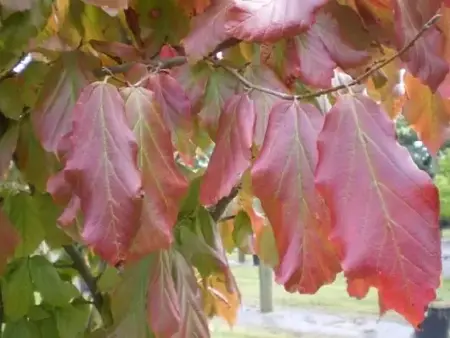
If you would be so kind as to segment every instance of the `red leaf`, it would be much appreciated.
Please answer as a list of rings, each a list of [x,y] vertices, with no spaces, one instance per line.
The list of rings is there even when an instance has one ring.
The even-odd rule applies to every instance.
[[[187,131],[192,128],[192,122],[191,105],[189,99],[180,84],[169,74],[161,72],[149,78],[147,88],[154,92],[156,100],[160,107],[164,120],[174,133],[178,128]]]
[[[180,202],[187,191],[188,185],[186,178],[179,172],[174,160],[170,131],[165,125],[162,114],[158,107],[154,93],[144,88],[132,88],[122,88],[122,95],[125,100],[125,108],[128,121],[136,136],[139,147],[138,160],[143,177],[144,198],[139,230],[130,251],[130,259],[137,259],[151,252],[169,247],[172,242],[172,230],[176,222]]]
[[[440,236],[438,223],[439,203],[437,190],[428,175],[417,168],[406,149],[397,143],[393,123],[379,105],[364,95],[345,95],[338,98],[336,103],[326,116],[325,124],[318,143],[319,161],[316,173],[316,183],[330,209],[333,227],[331,238],[342,251],[342,266],[350,285],[349,291],[352,296],[361,296],[361,291],[373,286],[378,288],[382,312],[392,309],[405,316],[410,323],[417,325],[424,319],[424,307],[436,298],[435,290],[439,286],[441,269]]]
[[[328,0],[306,0],[302,1],[282,0],[236,0],[234,5],[230,8],[227,14],[226,32],[235,38],[247,41],[260,42],[272,42],[284,38],[292,37],[305,31],[314,23],[314,13],[328,2]]]
[[[435,91],[439,85],[444,79],[449,70],[448,64],[440,55],[443,45],[443,34],[433,26],[415,42],[411,48],[401,55],[402,60],[406,63],[409,71],[414,75],[430,86],[431,90]],[[442,0],[394,0],[395,16],[395,26],[397,38],[397,48],[400,49],[415,37],[429,19],[439,10]]]
[[[283,100],[273,95],[272,95],[257,90],[250,92],[250,97],[255,103],[256,121],[255,123],[254,140],[255,145],[259,147],[263,144],[269,118],[270,112],[274,104],[282,101]],[[252,83],[281,92],[289,92],[289,90],[277,75],[276,73],[266,66],[255,66],[251,67],[248,67],[245,76]]]
[[[338,257],[333,246],[328,239],[330,228],[329,218],[324,204],[314,185],[314,172],[318,159],[316,142],[324,120],[320,112],[312,105],[285,101],[275,105],[270,114],[266,136],[261,151],[252,168],[252,179],[254,195],[261,200],[262,206],[273,228],[281,263],[276,269],[277,282],[284,284],[287,290],[313,294],[323,285],[334,281],[336,274],[341,270]]]
[[[251,156],[251,150],[255,117],[254,102],[249,98],[248,94],[242,94],[231,97],[227,103],[220,117],[215,147],[210,159],[209,164],[204,174],[200,191],[200,201],[205,205],[211,205],[229,194],[244,172],[250,166]]]
[[[182,43],[185,49],[187,56],[193,61],[198,61],[213,51],[220,43],[225,41],[229,36],[225,30],[226,15],[228,10],[233,3],[231,0],[211,0],[212,4],[206,11],[199,15],[194,17],[191,21],[191,29],[188,35],[183,39]]]
[[[165,251],[161,251],[156,253],[151,267],[151,271],[148,289],[147,311],[148,321],[152,331],[158,338],[170,338],[178,332],[180,328],[180,306],[177,291],[172,277],[173,261],[171,254]]]
[[[62,55],[52,67],[44,81],[44,86],[40,93],[36,108],[32,111],[31,118],[36,135],[45,150],[49,152],[57,152],[58,144],[61,140],[72,128],[72,111],[75,105],[76,98],[79,96],[83,87],[89,83],[92,76],[86,69],[86,64],[90,62],[86,57],[78,52],[69,52]]]
[[[1,208],[0,210],[0,276],[3,274],[8,258],[14,254],[16,246],[19,244],[20,238],[17,232],[6,215]]]
[[[331,80],[334,75],[334,70],[337,66],[343,69],[354,67],[363,63],[368,59],[369,55],[366,51],[361,50],[357,50],[342,39],[340,32],[339,22],[330,13],[322,11],[317,15],[315,24],[307,32],[292,39],[288,44],[287,50],[289,58],[288,59],[290,71],[288,75],[299,77],[307,84],[322,88],[327,88],[331,86]]]
[[[104,259],[113,264],[123,259],[138,229],[138,224],[141,207],[141,176],[137,168],[136,158],[138,149],[135,138],[131,131],[127,126],[124,103],[117,89],[112,85],[102,82],[96,82],[85,87],[78,100],[74,112],[73,132],[71,138],[73,149],[68,156],[67,162],[64,169],[65,177],[72,187],[75,194],[80,197],[81,207],[84,218],[84,227],[82,236],[87,244],[93,246],[94,250]]]

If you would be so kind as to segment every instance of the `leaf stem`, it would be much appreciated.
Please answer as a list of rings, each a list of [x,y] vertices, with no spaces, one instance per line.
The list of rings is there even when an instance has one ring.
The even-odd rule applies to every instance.
[[[101,316],[103,312],[103,306],[104,302],[103,297],[99,291],[97,287],[96,281],[89,268],[82,257],[78,249],[77,249],[72,245],[65,245],[64,248],[65,252],[69,255],[73,262],[73,268],[78,271],[81,277],[84,281],[92,297],[94,305],[100,314]]]
[[[217,202],[217,204],[212,207],[211,207],[209,211],[214,222],[218,222],[228,206],[231,202],[238,194],[240,189],[240,185],[236,185],[231,191],[229,195],[224,197]]]

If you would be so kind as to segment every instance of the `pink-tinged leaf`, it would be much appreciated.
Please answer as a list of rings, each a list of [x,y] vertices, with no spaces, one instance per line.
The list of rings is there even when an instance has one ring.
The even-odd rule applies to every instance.
[[[255,122],[254,141],[255,145],[259,147],[263,144],[269,118],[270,111],[275,104],[283,100],[273,95],[272,95],[255,90],[250,93],[250,97],[255,103],[256,120]],[[246,78],[253,83],[259,85],[278,91],[287,93],[289,90],[276,73],[266,66],[262,65],[258,66],[248,67],[245,74]]]
[[[19,244],[20,238],[18,233],[11,223],[7,216],[5,214],[1,208],[0,210],[0,276],[2,275],[6,266],[9,257],[13,255],[18,244]]]
[[[205,127],[209,134],[212,140],[216,140],[220,117],[224,108],[225,103],[236,93],[239,85],[240,84],[236,78],[223,69],[218,69],[211,73],[208,80],[204,94],[203,106],[199,114],[199,118],[201,125]]]
[[[175,285],[179,299],[181,319],[182,318],[180,330],[173,336],[170,338],[184,338],[188,337],[205,338],[210,338],[210,332],[207,319],[203,310],[201,301],[202,297],[193,269],[187,262],[183,256],[177,252],[174,252],[174,270],[173,276],[175,283]]]
[[[7,172],[10,167],[13,155],[17,145],[19,134],[19,127],[18,123],[13,125],[9,126],[5,133],[2,136],[0,140],[0,176],[2,177]]]
[[[129,0],[83,0],[85,3],[99,7],[105,7],[111,9],[126,9],[128,8]]]
[[[122,95],[125,100],[125,109],[128,123],[133,130],[139,146],[138,163],[142,173],[144,198],[139,230],[130,251],[128,259],[138,259],[151,252],[161,249],[167,249],[172,242],[172,231],[176,222],[181,200],[187,192],[188,186],[187,180],[179,171],[174,160],[174,151],[171,141],[171,133],[165,123],[154,93],[142,87],[136,88],[122,88]]]
[[[70,52],[63,54],[52,67],[47,76],[35,107],[31,114],[31,120],[37,137],[46,151],[56,153],[60,141],[72,128],[72,112],[76,101],[83,87],[87,85],[93,77],[86,67],[90,60],[79,52]]]
[[[444,79],[449,70],[447,62],[440,56],[443,46],[444,38],[442,33],[434,27],[430,27],[405,53],[401,55],[402,60],[406,62],[408,70],[415,76],[419,78],[430,87],[433,92],[437,89],[439,85]],[[394,0],[395,16],[395,24],[397,48],[399,49],[403,47],[415,37],[429,19],[436,14],[440,7],[442,0]]]
[[[340,33],[339,22],[328,12],[322,11],[317,15],[315,24],[306,32],[290,40],[287,46],[287,69],[287,75],[301,78],[304,83],[321,88],[327,88],[331,86],[331,80],[334,75],[334,70],[337,66],[343,69],[354,67],[363,63],[368,59],[369,55],[365,50],[357,50],[344,40]]]
[[[142,201],[141,192],[141,176],[137,168],[137,155],[138,149],[136,140],[126,121],[124,103],[117,89],[112,85],[102,82],[94,82],[83,89],[74,109],[74,116],[73,129],[71,137],[73,148],[68,156],[64,171],[65,177],[72,187],[73,191],[80,199],[84,220],[83,239],[89,245],[104,259],[113,264],[123,260],[138,229]]]
[[[233,0],[212,0],[212,5],[205,11],[201,14],[194,17],[191,21],[191,29],[188,35],[182,41],[186,53],[190,60],[197,61],[208,55],[210,53],[221,43],[225,41],[230,36],[225,32],[226,15],[228,10],[233,3]]]
[[[151,330],[157,337],[164,338],[171,338],[180,330],[180,306],[177,292],[172,275],[173,263],[173,258],[171,253],[167,251],[161,251],[154,254],[152,262],[148,289],[147,312],[148,320]]]
[[[397,144],[394,125],[380,106],[364,95],[348,95],[338,97],[336,103],[326,116],[325,123],[318,142],[319,160],[316,172],[316,184],[330,210],[333,227],[330,238],[337,246],[342,254],[341,264],[349,283],[348,291],[353,296],[361,297],[372,286],[378,289],[381,312],[392,309],[403,315],[411,324],[417,325],[424,319],[424,309],[436,296],[435,292],[440,283],[441,266],[440,235],[438,223],[439,211],[439,202],[437,190],[429,176],[415,165],[406,149]]]
[[[236,184],[246,169],[250,166],[251,156],[251,150],[255,118],[255,103],[249,98],[248,94],[242,94],[231,97],[226,104],[223,112],[220,117],[215,147],[210,159],[209,164],[204,175],[200,191],[200,201],[205,205],[212,205],[222,198],[228,195]]]
[[[259,156],[253,165],[251,174],[254,194],[260,199],[263,208],[273,228],[279,255],[279,264],[275,269],[277,281],[285,286],[286,290],[313,294],[323,285],[334,281],[336,274],[341,270],[338,256],[333,245],[328,239],[331,228],[326,207],[314,184],[314,173],[318,160],[316,144],[324,119],[318,109],[311,105],[284,101],[275,105],[271,111],[265,139]]]
[[[233,6],[228,10],[225,27],[227,33],[236,38],[247,41],[260,42],[274,42],[280,39],[285,38],[292,37],[305,31],[314,23],[315,12],[326,4],[329,0],[307,0],[303,1],[281,0],[235,0]]]
[[[162,72],[149,77],[148,81],[147,88],[154,92],[156,102],[157,102],[160,107],[165,122],[170,129],[174,132],[180,129],[188,132],[192,127],[192,122],[191,105],[189,99],[180,84],[169,74]]]

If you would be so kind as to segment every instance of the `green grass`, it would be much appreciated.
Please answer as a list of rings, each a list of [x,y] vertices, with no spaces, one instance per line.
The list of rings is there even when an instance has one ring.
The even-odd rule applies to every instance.
[[[217,321],[213,321],[212,325],[212,337],[215,338],[298,338],[336,338],[335,336],[325,335],[322,334],[306,333],[299,334],[299,333],[292,334],[279,331],[275,329],[268,329],[262,330],[255,328],[246,328],[238,327],[231,329],[227,326],[221,322]]]
[[[346,283],[343,275],[338,275],[334,283],[323,287],[314,295],[303,295],[296,293],[293,294],[286,292],[282,286],[273,283],[273,300],[275,311],[277,307],[279,308],[294,307],[301,309],[313,308],[331,313],[335,312],[351,315],[378,315],[378,301],[376,292],[373,288],[364,299],[358,300],[349,296],[346,291]],[[259,307],[259,289],[258,268],[247,264],[235,266],[232,268],[242,295],[243,303],[247,306]],[[438,298],[450,301],[450,280],[446,280],[438,292]]]
[[[450,230],[449,228],[445,228],[447,229],[443,229],[441,232],[442,236],[442,238],[447,240],[450,239]]]

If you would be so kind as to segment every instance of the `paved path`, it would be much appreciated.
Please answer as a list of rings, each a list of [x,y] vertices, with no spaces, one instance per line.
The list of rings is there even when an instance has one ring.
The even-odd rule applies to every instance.
[[[270,329],[272,331],[279,329],[282,332],[291,332],[295,334],[308,333],[314,333],[339,337],[352,338],[350,337],[367,338],[410,338],[414,330],[405,322],[382,319],[379,322],[376,318],[366,317],[353,317],[328,314],[315,310],[294,308],[278,310],[274,312],[266,314],[261,314],[258,309],[254,308],[243,307],[239,313],[237,325],[245,327],[254,327]]]

